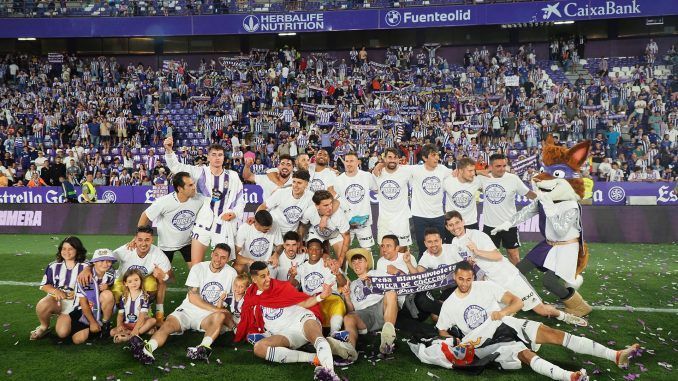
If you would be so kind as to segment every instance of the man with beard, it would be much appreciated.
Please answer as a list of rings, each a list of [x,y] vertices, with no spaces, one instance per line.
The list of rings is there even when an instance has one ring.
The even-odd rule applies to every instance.
[[[275,192],[261,204],[257,207],[257,212],[263,210],[268,210],[279,227],[281,233],[285,233],[298,230],[299,224],[305,210],[313,204],[312,199],[313,193],[307,190],[307,186],[310,178],[308,171],[304,170],[298,170],[292,176],[292,180],[291,187],[286,187]]]
[[[456,177],[449,177],[445,180],[443,185],[444,189],[447,194],[445,211],[457,211],[461,213],[468,229],[478,229],[476,197],[480,187],[480,181],[475,174],[475,160],[468,158],[463,158],[458,161],[457,168],[458,173]]]
[[[309,167],[309,171],[311,179],[309,183],[309,189],[313,192],[320,190],[327,190],[334,196],[336,193],[334,187],[337,175],[329,166],[329,155],[327,151],[322,149],[315,154],[315,164],[314,168]]]
[[[256,175],[251,171],[251,167],[254,162],[253,158],[245,158],[245,164],[243,170],[243,179],[261,186],[264,200],[268,199],[275,190],[292,184],[292,172],[294,163],[292,157],[288,155],[281,155],[279,159],[279,163],[277,167],[278,171],[267,174]]]
[[[410,230],[410,220],[411,214],[408,197],[408,190],[410,179],[410,173],[406,167],[399,165],[400,156],[397,150],[393,148],[387,148],[384,152],[383,169],[379,175],[375,174],[377,185],[378,215],[378,241],[382,242],[383,237],[391,234],[397,237],[401,245],[405,246],[409,246],[412,242]]]

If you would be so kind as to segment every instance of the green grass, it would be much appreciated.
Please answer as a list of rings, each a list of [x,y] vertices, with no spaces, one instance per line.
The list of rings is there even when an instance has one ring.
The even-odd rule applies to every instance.
[[[37,324],[33,306],[45,294],[35,287],[0,285],[0,314],[1,320],[0,343],[3,353],[0,357],[0,379],[17,380],[59,379],[72,380],[112,379],[133,380],[172,379],[178,380],[201,379],[257,380],[264,379],[287,380],[312,378],[312,366],[302,364],[271,364],[254,357],[249,344],[232,344],[230,334],[215,341],[211,364],[192,364],[185,358],[185,347],[198,344],[202,335],[194,332],[170,338],[167,345],[156,352],[156,366],[144,367],[135,362],[128,351],[110,341],[93,341],[87,345],[75,346],[68,341],[60,342],[53,334],[34,342],[28,340],[29,333]],[[669,308],[676,308],[676,277],[678,250],[674,245],[610,244],[591,244],[591,259],[581,292],[592,304],[600,305]],[[663,362],[677,365],[673,357],[678,349],[671,332],[678,331],[675,314],[624,311],[594,311],[590,316],[590,327],[576,330],[551,320],[549,325],[586,336],[616,348],[639,340],[647,351],[627,370],[621,370],[605,360],[574,354],[560,347],[543,347],[538,354],[566,369],[586,368],[590,375],[595,369],[601,371],[591,379],[604,380],[621,380],[629,373],[640,374],[640,380],[673,380],[675,375],[657,364]],[[0,235],[0,281],[39,282],[46,266],[52,260],[61,237],[14,235]],[[406,344],[400,340],[395,359],[378,361],[373,365],[364,359],[339,372],[351,380],[434,380],[427,371],[443,379],[479,379],[462,373],[421,364],[410,352]],[[517,371],[500,371],[491,366],[480,379],[492,378],[496,380],[544,380],[526,367]],[[91,255],[95,248],[115,248],[128,241],[129,237],[117,236],[81,236]],[[174,262],[178,280],[172,287],[181,288],[188,271],[178,255]],[[185,297],[182,291],[169,292],[165,309],[169,313]],[[374,351],[379,343],[372,337],[364,349],[368,352]],[[541,320],[535,314],[522,314],[530,319]],[[524,254],[533,244],[528,244],[523,249]],[[554,301],[546,294],[546,301]]]

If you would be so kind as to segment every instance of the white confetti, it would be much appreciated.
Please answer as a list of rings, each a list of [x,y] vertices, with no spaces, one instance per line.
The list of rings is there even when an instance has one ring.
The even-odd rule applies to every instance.
[[[429,377],[439,379],[440,377],[430,372],[427,372],[427,374]]]

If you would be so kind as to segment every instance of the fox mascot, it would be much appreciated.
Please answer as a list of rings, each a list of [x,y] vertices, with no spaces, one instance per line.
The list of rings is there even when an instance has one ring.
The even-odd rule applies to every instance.
[[[542,149],[543,171],[532,178],[533,188],[538,197],[529,205],[520,210],[510,221],[505,222],[493,230],[492,234],[508,229],[538,214],[540,231],[546,239],[536,246],[516,266],[525,275],[536,268],[543,272],[543,283],[546,289],[561,299],[565,307],[565,312],[581,317],[589,314],[592,309],[577,291],[583,280],[580,274],[586,267],[588,260],[588,250],[583,239],[580,201],[584,196],[585,185],[581,175],[580,169],[587,159],[590,149],[590,141],[580,142],[569,149],[554,144],[554,139],[550,135],[544,143]]]

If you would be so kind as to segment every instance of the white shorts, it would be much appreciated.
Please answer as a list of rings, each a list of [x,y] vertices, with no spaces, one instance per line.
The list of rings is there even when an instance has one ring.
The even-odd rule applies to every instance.
[[[523,311],[527,311],[531,310],[543,302],[542,300],[534,288],[529,283],[522,274],[518,273],[508,284],[504,285],[508,291],[517,296],[523,301],[524,305],[522,309]]]
[[[372,233],[371,225],[370,225],[350,230],[350,237],[351,243],[356,237],[361,248],[372,249],[370,248],[374,245],[374,241]]]
[[[337,243],[339,243],[343,242],[343,235],[339,234],[335,236],[335,237],[327,239],[331,247]],[[314,232],[315,231],[311,229],[308,234],[308,238],[307,240],[313,239],[317,239],[321,241],[325,241],[326,239],[321,236],[320,236]]]
[[[201,327],[202,321],[207,317],[213,313],[211,312],[197,307],[181,305],[173,311],[169,316],[173,316],[180,322],[181,332],[176,334],[181,334],[187,330],[193,330],[201,332],[205,332]]]
[[[197,240],[204,246],[214,248],[217,244],[222,243],[226,243],[231,249],[231,255],[230,260],[234,260],[236,256],[235,251],[235,242],[234,238],[229,235],[227,226],[222,226],[222,233],[215,233],[212,229],[208,230],[201,226],[196,224],[192,230],[192,238]]]
[[[381,243],[382,239],[386,235],[392,234],[397,236],[399,241],[399,246],[408,246],[412,244],[412,241],[410,229],[410,219],[396,221],[385,218],[381,218],[381,215],[378,221],[378,243]]]
[[[278,335],[283,336],[288,339],[290,345],[289,348],[292,349],[297,349],[308,343],[308,341],[304,335],[304,331],[303,327],[305,322],[309,320],[314,320],[319,322],[316,317],[311,311],[305,313],[297,320],[287,326],[283,329],[275,332],[269,332],[273,335]]]
[[[61,311],[61,314],[70,314],[75,308],[75,299],[62,299],[59,303]]]

